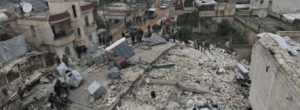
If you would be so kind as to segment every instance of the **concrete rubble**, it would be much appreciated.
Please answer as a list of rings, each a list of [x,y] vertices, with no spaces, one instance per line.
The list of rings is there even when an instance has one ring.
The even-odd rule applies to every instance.
[[[164,54],[154,63],[155,65],[176,64],[174,67],[166,68],[165,67],[159,68],[153,68],[143,75],[149,75],[150,87],[146,88],[145,85],[145,81],[143,77],[135,84],[132,90],[121,99],[121,103],[118,107],[122,110],[155,110],[159,109],[163,110],[184,109],[192,109],[193,107],[200,106],[204,108],[215,108],[227,110],[239,110],[244,109],[250,106],[247,98],[250,84],[241,85],[236,79],[240,79],[247,80],[235,69],[237,64],[242,63],[245,67],[249,69],[249,66],[245,60],[237,61],[236,59],[232,59],[231,55],[222,52],[222,49],[218,49],[218,48],[210,53],[207,51],[202,53],[194,49],[188,48],[180,51],[180,47],[176,47]],[[157,97],[154,99],[151,98],[150,93],[151,91],[155,91]]]

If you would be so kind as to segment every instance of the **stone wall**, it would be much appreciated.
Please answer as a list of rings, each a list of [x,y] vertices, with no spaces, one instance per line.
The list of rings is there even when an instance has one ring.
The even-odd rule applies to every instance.
[[[290,24],[293,24],[294,21],[286,19],[283,15],[279,14],[276,13],[272,11],[268,11],[268,15],[269,15],[280,20]]]
[[[278,47],[279,44],[272,38],[269,36],[265,36],[265,37],[256,41],[253,47],[252,52],[251,60],[250,71],[249,75],[252,81],[250,91],[250,95],[249,99],[252,107],[255,110],[300,110],[300,105],[299,84],[299,64],[296,63],[286,51]]]
[[[121,21],[118,23],[110,27],[110,31],[112,35],[123,29],[125,26],[123,19],[122,21]]]
[[[300,37],[300,31],[278,31],[277,34],[283,37],[288,36],[291,38],[296,37],[298,37],[296,38]]]
[[[236,54],[236,56],[243,55],[238,59],[250,59],[251,57],[252,49],[252,45],[247,45],[249,44],[245,45],[230,45],[230,47],[234,49],[234,51]]]

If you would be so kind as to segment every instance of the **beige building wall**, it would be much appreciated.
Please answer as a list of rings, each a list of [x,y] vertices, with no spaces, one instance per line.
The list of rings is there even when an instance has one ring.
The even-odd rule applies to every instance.
[[[299,93],[295,87],[290,80],[291,78],[287,78],[288,72],[284,69],[283,69],[280,63],[286,61],[283,59],[278,63],[277,57],[279,53],[274,54],[276,55],[271,55],[270,50],[261,44],[258,40],[253,46],[251,59],[250,72],[249,74],[252,81],[251,85],[250,92],[249,100],[253,109],[254,110],[300,110],[300,97]],[[274,45],[270,43],[268,47]],[[286,99],[292,97],[292,100]],[[269,67],[267,72],[266,69],[267,67]],[[269,47],[272,48],[274,47]],[[292,70],[287,70],[290,71]]]

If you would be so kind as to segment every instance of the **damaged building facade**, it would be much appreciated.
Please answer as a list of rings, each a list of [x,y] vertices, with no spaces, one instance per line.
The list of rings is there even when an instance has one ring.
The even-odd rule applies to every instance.
[[[16,28],[29,30],[25,32],[27,42],[32,43],[37,43],[40,49],[48,51],[50,53],[57,53],[61,59],[64,54],[74,59],[76,55],[75,48],[77,46],[81,46],[85,45],[87,46],[94,43],[98,43],[98,37],[96,32],[97,26],[94,20],[92,9],[94,8],[93,4],[84,2],[79,2],[76,0],[48,0],[47,2],[49,9],[45,9],[33,12],[37,13],[29,16],[21,17],[23,18],[16,17],[16,23],[19,25]],[[5,13],[8,15],[11,13]]]
[[[178,0],[172,4],[169,9],[169,15],[171,19],[171,20],[176,21],[178,15],[186,13],[190,13],[193,11],[197,11],[199,14],[200,22],[198,28],[192,30],[195,32],[216,32],[217,30],[217,23],[219,23],[224,19],[228,19],[230,23],[234,23],[235,7],[236,3],[229,0],[182,0]]]

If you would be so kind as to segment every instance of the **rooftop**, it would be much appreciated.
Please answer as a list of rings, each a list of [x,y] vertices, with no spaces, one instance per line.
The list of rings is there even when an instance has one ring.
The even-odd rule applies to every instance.
[[[263,24],[263,26],[270,30],[275,32],[276,33],[278,31],[291,31],[293,27],[293,26],[288,23],[282,21],[275,18],[271,17],[262,18],[262,19],[257,16],[258,17],[252,17],[248,18],[256,22],[257,23]]]
[[[268,49],[273,53],[271,54],[270,52],[270,54],[274,60],[279,66],[279,68],[281,68],[285,74],[284,74],[287,78],[293,85],[296,90],[300,93],[300,85],[299,81],[300,81],[298,76],[300,75],[300,71],[299,67],[300,67],[299,57],[300,55],[298,54],[293,56],[288,54],[288,52],[281,47],[283,47],[282,42],[286,42],[284,41],[278,41],[278,39],[274,38],[274,34],[265,34],[263,38],[259,39],[258,41],[264,48]],[[295,38],[297,39],[296,41],[299,46],[299,39],[300,38]],[[295,60],[296,59],[298,60]]]

